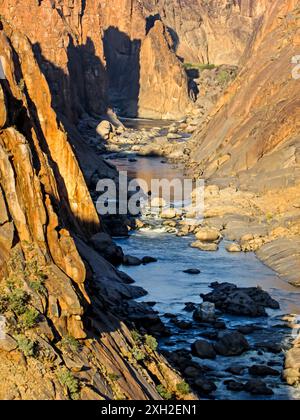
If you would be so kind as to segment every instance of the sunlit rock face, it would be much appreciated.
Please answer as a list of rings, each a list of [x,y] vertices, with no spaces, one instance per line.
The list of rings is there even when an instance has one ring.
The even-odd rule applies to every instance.
[[[299,120],[300,114],[299,91],[299,80],[293,76],[292,58],[298,54],[300,45],[299,11],[298,2],[294,0],[278,1],[270,2],[263,19],[246,51],[242,60],[243,69],[236,80],[221,99],[211,114],[210,121],[202,126],[194,137],[194,160],[200,162],[199,168],[208,176],[240,175],[240,184],[244,186],[252,182],[258,188],[280,187],[293,184],[299,177]],[[250,169],[253,173],[253,178],[249,178]]]
[[[139,1],[119,0],[106,2],[90,0],[57,1],[44,0],[38,2],[34,0],[0,0],[0,6],[4,15],[14,26],[27,35],[33,45],[35,55],[51,89],[53,107],[74,121],[85,112],[98,115],[104,114],[109,104],[123,115],[144,117],[175,118],[184,116],[189,105],[187,79],[182,65],[171,48],[169,36],[163,28],[159,31],[153,31],[147,36],[147,22]],[[150,59],[156,56],[155,65],[151,70],[150,77],[147,67]],[[145,41],[150,37],[152,41]]]
[[[162,356],[152,351],[146,356],[147,366],[139,366],[132,355],[136,346],[130,331],[122,320],[126,318],[125,312],[120,320],[118,310],[131,300],[144,294],[141,288],[130,286],[123,282],[116,269],[97,253],[90,245],[90,237],[100,231],[100,222],[79,165],[73,152],[69,139],[52,106],[50,89],[33,52],[32,45],[25,36],[5,21],[0,22],[0,52],[5,78],[0,81],[0,289],[1,317],[5,317],[4,339],[0,339],[0,400],[67,400],[71,399],[92,400],[134,400],[160,399],[155,383],[163,383],[173,394],[182,380]],[[72,390],[65,381],[66,374],[72,384]],[[120,378],[117,387],[111,376]],[[186,398],[196,398],[191,393]]]
[[[264,12],[266,3],[256,0],[212,0],[208,1],[200,0],[143,0],[144,13],[153,18],[159,18],[164,22],[168,29],[172,38],[177,55],[183,58],[186,62],[197,63],[212,63],[217,65],[224,64],[237,64],[258,21],[259,16]]]

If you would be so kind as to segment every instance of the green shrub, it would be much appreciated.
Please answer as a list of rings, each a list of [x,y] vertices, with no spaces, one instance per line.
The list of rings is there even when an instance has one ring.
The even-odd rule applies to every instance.
[[[179,383],[178,383],[176,387],[178,392],[182,395],[188,395],[190,392],[190,386],[184,381]]]
[[[18,349],[23,353],[25,357],[34,357],[36,354],[36,343],[29,339],[25,336],[24,335],[20,335],[13,338],[17,339],[16,340],[18,345]]]
[[[168,391],[167,390],[163,385],[158,385],[156,388],[157,391],[160,396],[165,400],[171,400],[173,396],[172,393],[171,393]]]
[[[23,290],[19,289],[15,289],[10,291],[11,292],[7,295],[8,301],[8,305],[7,309],[12,311],[18,316],[24,314],[27,309],[27,304],[29,300],[29,295]]]
[[[226,70],[222,70],[218,75],[218,80],[220,84],[225,85],[230,81],[230,77],[229,73]]]
[[[213,64],[206,63],[208,64],[200,63],[184,63],[184,67],[188,70],[193,70],[191,69],[200,70],[213,70],[216,66]]]
[[[79,351],[80,349],[80,343],[73,337],[69,335],[62,338],[64,339],[61,340],[61,344],[64,349],[73,351],[74,353]]]
[[[138,347],[134,347],[132,351],[132,354],[135,359],[139,362],[145,360],[146,356],[144,352],[140,349]]]
[[[145,337],[145,342],[146,346],[148,346],[151,350],[156,351],[158,347],[158,343],[156,339],[153,336],[147,335]]]
[[[39,313],[35,308],[29,308],[20,316],[20,320],[22,325],[25,329],[29,329],[35,327],[38,321]]]
[[[141,335],[138,331],[134,330],[132,332],[131,330],[132,337],[135,343],[140,344],[141,344],[142,340],[142,336]]]
[[[62,386],[66,387],[72,399],[78,399],[79,387],[79,383],[78,379],[74,377],[72,373],[66,368],[62,368],[57,372],[57,376]]]
[[[47,290],[46,289],[42,280],[34,280],[29,282],[29,286],[34,292],[42,294],[45,294]]]

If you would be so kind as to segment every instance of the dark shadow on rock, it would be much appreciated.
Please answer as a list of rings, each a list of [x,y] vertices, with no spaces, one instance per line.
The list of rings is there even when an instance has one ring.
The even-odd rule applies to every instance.
[[[109,99],[111,104],[119,116],[136,117],[138,113],[138,103],[140,88],[140,60],[141,40],[137,39],[131,40],[126,33],[122,32],[117,27],[109,27],[105,32],[103,38],[104,51],[107,67],[106,67],[109,84]]]
[[[75,45],[73,38],[69,35],[69,44],[67,48],[67,52],[68,64],[67,62],[68,73],[48,60],[44,57],[39,43],[34,44],[33,48],[35,56],[42,72],[46,78],[52,95],[52,106],[58,115],[62,114],[75,123],[81,115],[86,112],[92,115],[99,116],[107,111],[107,102],[106,95],[107,87],[106,72],[103,64],[100,59],[96,54],[94,43],[89,37],[84,45]]]
[[[156,21],[161,20],[161,18],[160,14],[154,14],[156,15],[151,15],[146,18],[146,35],[148,34],[150,30],[154,27]]]

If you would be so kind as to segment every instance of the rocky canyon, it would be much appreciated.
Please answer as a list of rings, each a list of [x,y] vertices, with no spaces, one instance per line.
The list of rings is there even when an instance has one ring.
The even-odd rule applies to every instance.
[[[300,399],[299,285],[300,251],[300,6],[296,0],[0,0],[0,400],[152,400],[196,401],[204,399],[257,399]],[[133,178],[148,180],[155,178],[204,180],[204,208],[200,220],[193,211],[176,207],[176,199],[168,209],[164,197],[154,197],[150,188],[144,192],[152,204],[143,214],[99,214],[99,181],[111,180],[119,194],[124,185],[118,173],[125,171]]]

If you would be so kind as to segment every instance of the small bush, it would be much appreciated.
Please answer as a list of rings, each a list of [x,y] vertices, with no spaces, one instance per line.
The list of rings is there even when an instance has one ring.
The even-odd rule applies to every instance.
[[[20,316],[20,320],[22,325],[25,329],[29,329],[35,327],[38,321],[39,313],[35,308],[29,308]]]
[[[190,386],[184,381],[179,383],[178,383],[176,387],[178,392],[182,395],[188,395],[190,392]]]
[[[34,292],[42,294],[45,294],[47,290],[46,289],[44,285],[44,282],[40,280],[29,281],[29,286]]]
[[[8,305],[7,309],[12,311],[13,312],[18,316],[24,314],[27,309],[27,304],[29,300],[29,296],[24,290],[18,289],[14,289],[7,295],[8,301]]]
[[[159,395],[165,400],[171,400],[173,396],[172,393],[171,393],[168,391],[167,390],[163,385],[158,385],[156,389]]]
[[[142,340],[142,336],[141,335],[138,331],[134,330],[132,332],[131,330],[132,336],[132,337],[135,343],[140,344]]]
[[[78,399],[79,387],[79,383],[78,379],[74,377],[72,373],[66,368],[62,368],[58,371],[57,376],[62,386],[66,387],[72,399]]]
[[[132,351],[132,354],[135,359],[139,362],[145,360],[146,356],[144,352],[140,349],[138,347],[134,347]]]
[[[80,349],[80,343],[73,337],[68,335],[68,336],[63,337],[63,338],[61,341],[62,347],[67,350],[69,349],[74,352],[74,353],[79,351]]]
[[[158,347],[158,343],[156,339],[153,336],[147,335],[145,337],[145,342],[146,346],[148,346],[151,350],[156,351]]]
[[[220,84],[225,85],[230,81],[230,76],[228,72],[226,70],[222,70],[219,74],[218,76],[218,80]]]
[[[213,64],[191,63],[184,63],[184,67],[188,70],[196,69],[197,70],[213,70],[216,66]]]
[[[22,335],[20,335],[15,337],[16,340],[18,345],[18,349],[23,353],[25,357],[34,357],[36,354],[36,343],[32,341],[26,337]]]

